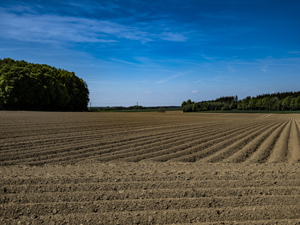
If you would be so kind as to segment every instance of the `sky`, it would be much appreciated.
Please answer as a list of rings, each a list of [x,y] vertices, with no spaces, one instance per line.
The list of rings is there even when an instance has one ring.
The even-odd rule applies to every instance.
[[[87,83],[90,93],[91,106],[130,106],[138,104],[144,106],[180,106],[183,101],[190,99],[196,102],[214,99],[223,96],[233,96],[238,95],[239,99],[268,93],[300,91],[300,0],[122,0],[88,0],[84,1],[74,0],[53,0],[49,1],[35,0],[20,1],[16,0],[0,0],[0,58],[9,58],[48,65],[74,72]]]

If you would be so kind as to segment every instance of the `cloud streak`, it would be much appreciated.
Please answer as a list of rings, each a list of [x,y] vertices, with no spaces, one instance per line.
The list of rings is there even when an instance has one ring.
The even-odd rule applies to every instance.
[[[160,38],[164,40],[170,41],[185,42],[187,39],[188,38],[183,35],[178,33],[164,32],[160,35],[159,36]]]
[[[178,77],[186,75],[191,73],[195,71],[194,70],[192,71],[191,71],[183,73],[178,73],[171,76],[165,78],[158,81],[156,82],[160,84],[168,81],[172,79],[174,79]]]
[[[45,15],[25,14],[21,15],[9,13],[2,8],[0,11],[2,18],[0,25],[2,31],[0,35],[3,37],[29,41],[37,42],[52,41],[68,41],[80,43],[85,42],[95,43],[96,42],[103,42],[105,43],[116,42],[123,38],[131,40],[138,40],[144,42],[152,40],[147,37],[147,33],[139,31],[139,30],[133,27],[128,27],[108,21],[95,20],[84,18],[65,16],[67,17],[56,15]]]
[[[223,77],[221,76],[217,76],[212,79],[201,79],[197,81],[193,82],[196,83],[200,83],[204,81],[219,82],[224,83],[228,82],[221,79]]]
[[[183,42],[187,40],[187,37],[180,33],[166,32],[161,33],[159,29],[153,30],[150,33],[147,26],[124,25],[107,20],[93,19],[81,17],[67,16],[52,14],[41,14],[37,13],[27,5],[22,7],[0,8],[0,13],[2,18],[0,21],[0,28],[2,31],[0,37],[16,39],[24,41],[39,42],[57,42],[62,41],[80,43],[109,43],[118,42],[124,39],[135,41],[139,41],[143,43],[149,42],[155,40],[161,40],[177,42]],[[156,31],[158,33],[152,33]]]

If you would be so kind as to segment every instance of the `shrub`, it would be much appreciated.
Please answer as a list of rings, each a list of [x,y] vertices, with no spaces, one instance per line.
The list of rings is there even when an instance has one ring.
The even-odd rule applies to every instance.
[[[166,111],[167,110],[163,107],[161,107],[158,109],[158,113],[159,112],[165,113]]]

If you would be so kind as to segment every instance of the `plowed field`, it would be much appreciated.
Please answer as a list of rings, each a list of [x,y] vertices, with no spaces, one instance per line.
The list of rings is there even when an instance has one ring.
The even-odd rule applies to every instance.
[[[0,224],[190,224],[300,224],[300,127],[300,114],[185,114],[178,112],[156,113],[75,113],[37,112],[0,112]]]

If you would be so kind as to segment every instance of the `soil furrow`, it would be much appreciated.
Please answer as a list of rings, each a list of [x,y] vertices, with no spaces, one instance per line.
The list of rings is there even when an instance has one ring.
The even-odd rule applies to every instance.
[[[287,153],[288,162],[293,162],[291,163],[300,162],[300,140],[299,123],[296,121],[294,121],[292,125],[290,134],[289,138],[288,149],[288,155]]]
[[[187,152],[187,154],[179,157],[175,159],[176,161],[189,162],[195,162],[200,160],[217,152],[231,145],[245,136],[245,135],[253,133],[253,130],[257,130],[258,128],[259,127],[252,128],[254,127],[248,127],[248,130],[244,129],[243,132],[239,132],[238,134],[234,134],[230,136],[224,138],[224,140],[218,140],[215,145],[205,147],[193,152]]]
[[[17,138],[15,139],[5,139],[5,143],[2,143],[1,152],[11,151],[11,149],[22,148],[35,147],[36,145],[41,146],[45,146],[46,148],[50,144],[54,144],[52,142],[65,144],[70,142],[73,143],[79,143],[83,141],[87,142],[96,138],[106,139],[111,140],[113,135],[117,134],[120,135],[129,134],[129,131],[115,131],[112,133],[107,132],[103,133],[103,130],[98,128],[92,131],[88,130],[78,133],[76,135],[68,133],[64,135],[60,133],[59,134],[43,136],[41,135],[34,135],[32,139],[21,140]],[[178,130],[183,131],[181,132],[187,131],[192,129],[186,127],[186,125],[179,126],[178,125],[174,126],[170,126],[154,128],[149,131],[154,132],[153,137],[174,132],[178,132]],[[198,124],[205,128],[210,127],[211,123],[207,123],[205,124]],[[146,133],[143,137],[151,136],[152,134]],[[154,129],[162,129],[162,128],[165,130],[158,132]],[[132,134],[137,135],[137,132],[131,132]],[[35,148],[31,148],[32,151]],[[49,137],[53,136],[53,138]],[[168,130],[171,129],[171,131]]]
[[[105,183],[104,184],[98,183],[61,184],[51,185],[44,184],[38,185],[6,185],[1,188],[3,193],[11,194],[22,193],[33,193],[56,192],[63,192],[86,191],[112,191],[137,190],[174,189],[186,189],[209,188],[213,188],[215,189],[225,187],[229,188],[233,188],[270,187],[274,187],[274,186],[282,188],[288,187],[292,188],[300,186],[300,180],[251,180],[247,181],[235,180],[219,180],[217,181],[203,181],[187,182],[181,181],[167,182],[163,181],[157,182],[158,181],[140,182],[127,182]]]
[[[290,206],[297,205],[300,199],[300,196],[249,196],[245,197],[214,197],[194,198],[158,199],[150,200],[146,199],[130,200],[111,200],[80,202],[67,202],[43,203],[13,204],[13,203],[2,206],[0,213],[2,212],[2,216],[7,217],[11,217],[18,213],[28,217],[33,214],[46,215],[52,214],[55,209],[61,214],[66,214],[70,212],[70,210],[74,213],[91,213],[95,212],[99,213],[112,212],[150,210],[174,210],[204,208],[225,208],[229,206],[232,208],[249,207],[254,207],[268,205],[273,205]]]
[[[250,142],[255,138],[260,135],[265,131],[273,127],[277,126],[278,123],[274,124],[261,128],[254,132],[249,134],[246,136],[242,138],[233,144],[224,149],[223,149],[212,155],[207,157],[200,161],[212,163],[219,162],[229,157],[237,152]]]
[[[199,135],[205,132],[200,129],[199,134],[191,130],[186,133],[176,133],[171,135],[174,135],[170,137],[168,136],[154,139],[152,138],[147,138],[141,140],[141,143],[135,141],[130,138],[129,139],[121,140],[115,143],[106,145],[102,145],[99,143],[100,146],[93,148],[82,149],[80,146],[75,147],[75,149],[66,148],[53,150],[49,150],[46,152],[40,152],[39,154],[33,153],[23,155],[21,154],[12,159],[3,158],[3,162],[0,162],[0,165],[8,165],[22,162],[29,163],[33,165],[43,164],[50,161],[52,162],[59,162],[64,160],[68,160],[81,158],[90,156],[96,153],[99,157],[100,154],[112,152],[117,151],[123,151],[125,145],[126,149],[131,148],[132,151],[133,148],[140,149],[148,148],[145,146],[151,146],[164,143],[165,144],[171,143],[175,143],[173,139],[176,139],[186,137],[190,141],[196,139]],[[209,128],[205,135],[209,135],[212,131]]]
[[[300,219],[272,219],[266,220],[260,219],[258,220],[251,218],[251,220],[235,221],[230,220],[229,216],[226,221],[222,220],[218,222],[211,220],[216,222],[200,222],[203,221],[197,217],[194,219],[188,219],[186,222],[185,219],[173,219],[171,215],[176,215],[171,212],[161,213],[159,214],[155,211],[146,211],[148,212],[134,213],[136,214],[124,213],[116,214],[112,213],[111,215],[95,214],[96,213],[88,214],[68,214],[63,216],[59,215],[47,216],[29,217],[21,216],[19,219],[21,225],[21,221],[28,221],[29,224],[65,224],[63,223],[72,224],[102,224],[106,225],[127,224],[139,224],[143,225],[156,224],[170,224],[187,225],[191,224],[198,225],[220,225],[218,224],[227,225],[247,225],[251,224],[260,225],[286,225],[288,224],[295,225],[300,223]],[[15,224],[13,219],[3,219],[3,224]],[[206,212],[210,213],[215,211],[214,210],[208,211]],[[204,218],[204,221],[209,221],[209,219]],[[194,210],[192,213],[197,214]],[[123,220],[120,218],[125,218]]]
[[[189,141],[190,143],[195,142],[200,142],[197,137],[200,135],[194,133],[193,135],[187,134],[188,139],[175,141],[173,139],[178,139],[176,136],[172,139],[164,140],[151,140],[151,147],[147,148],[144,146],[140,145],[137,147],[131,148],[127,148],[131,146],[126,146],[125,150],[123,150],[125,145],[121,145],[121,147],[104,149],[99,148],[83,149],[67,150],[60,152],[58,156],[56,151],[54,154],[49,154],[37,157],[38,156],[32,156],[31,158],[27,158],[16,160],[9,160],[11,161],[6,160],[2,165],[8,165],[22,162],[27,164],[34,165],[41,165],[47,163],[53,163],[66,161],[68,163],[75,159],[76,160],[89,157],[90,156],[97,157],[97,160],[104,161],[109,161],[126,157],[127,156],[134,156],[142,153],[140,152],[158,151],[165,148],[164,145],[170,146],[168,144],[176,145],[180,144],[185,146],[185,141]],[[241,131],[244,128],[238,128],[233,130]],[[210,131],[203,137],[208,136],[210,132],[216,132],[214,131]],[[260,126],[256,124],[252,126]],[[159,148],[155,147],[159,144]],[[125,151],[127,153],[121,153]]]
[[[289,123],[290,122],[287,122],[285,123],[274,131],[258,148],[245,162],[246,163],[263,163],[267,161],[270,155],[273,150],[273,148],[277,141],[280,135],[283,130]]]
[[[267,161],[267,163],[280,162],[285,162],[287,159],[288,149],[288,145],[291,128],[291,125],[295,122],[291,121],[285,127],[280,134],[280,135],[274,146],[272,151]]]
[[[195,151],[197,148],[196,152],[197,151],[201,148],[203,144],[206,146],[212,145],[221,141],[222,139],[231,137],[232,135],[233,134],[228,135],[224,134],[217,134],[219,135],[214,135],[210,137],[210,139],[206,142],[197,144],[186,141],[186,145],[180,148],[179,147],[179,146],[169,149],[168,149],[153,153],[154,152],[144,154],[140,156],[137,156],[124,159],[127,161],[132,161],[134,162],[145,159],[155,161],[161,161],[159,162],[167,161],[171,159],[174,159],[175,154],[176,155],[178,156],[176,158],[184,152],[188,154]],[[253,128],[257,130],[257,127]],[[223,136],[220,138],[218,137]]]
[[[191,141],[186,139],[174,142],[170,145],[165,146],[161,145],[156,146],[148,149],[140,150],[142,151],[125,150],[125,153],[111,155],[101,157],[100,161],[108,161],[112,160],[121,159],[127,161],[131,161],[136,162],[142,160],[147,158],[145,157],[153,157],[161,155],[167,154],[167,158],[171,153],[183,152],[184,151],[189,151],[190,148],[194,148],[194,146],[200,146],[206,143],[208,144],[212,141],[209,140],[213,139],[212,142],[215,142],[219,140],[220,138],[223,139],[236,133],[240,132],[243,128],[237,128],[229,131],[223,131],[223,132],[216,135],[211,136],[211,134],[205,135],[202,137],[196,136],[195,140]],[[177,147],[172,147],[172,145],[175,146]],[[253,126],[257,127],[257,125]]]
[[[66,149],[65,145],[61,146],[56,146],[50,150],[46,150],[49,149],[49,144],[46,148],[45,147],[46,151],[42,148],[41,148],[37,150],[32,149],[28,149],[24,151],[19,152],[19,151],[14,154],[12,154],[11,150],[6,153],[0,153],[2,157],[2,161],[6,161],[11,160],[7,157],[14,157],[14,159],[24,158],[37,157],[40,155],[44,155],[47,153],[53,153],[64,152],[64,148],[67,151],[72,151],[72,148],[80,149],[83,148],[100,147],[99,146],[103,147],[107,147],[109,148],[117,146],[123,146],[125,142],[128,146],[130,144],[139,145],[139,142],[143,142],[149,140],[150,143],[159,138],[164,139],[162,138],[176,137],[185,136],[183,135],[189,134],[194,132],[194,130],[188,129],[181,132],[179,133],[178,131],[170,134],[155,134],[154,136],[150,135],[146,135],[139,137],[130,137],[123,139],[104,141],[100,139],[99,142],[93,143],[87,142],[90,140],[84,140],[85,144],[80,144],[76,143],[68,144],[68,146]],[[210,130],[209,127],[208,130]]]
[[[230,134],[228,135],[220,134],[212,136],[208,141],[202,144],[198,145],[193,145],[188,149],[184,149],[184,148],[179,151],[178,150],[176,151],[168,150],[166,155],[158,156],[153,157],[151,160],[153,161],[164,162],[170,160],[172,161],[177,159],[179,157],[183,156],[192,152],[199,151],[199,149],[204,149],[214,145],[215,144],[225,139],[223,138],[228,138],[235,135],[236,134]]]
[[[83,191],[57,192],[27,193],[25,192],[0,194],[0,204],[17,204],[59,202],[57,201],[66,202],[86,202],[91,201],[114,200],[124,200],[124,201],[140,199],[140,200],[159,199],[165,199],[196,198],[229,197],[247,197],[276,196],[300,196],[300,187],[283,187],[253,187],[231,188],[193,188],[183,189],[179,188],[173,189],[160,189],[162,188],[147,190],[131,190],[109,191]]]
[[[19,221],[29,219],[37,224],[45,224],[56,223],[60,224],[65,223],[76,224],[80,223],[99,224],[139,224],[143,225],[154,224],[176,224],[189,223],[218,222],[222,224],[225,221],[236,221],[240,222],[251,221],[259,221],[268,219],[272,221],[283,220],[288,217],[293,221],[298,221],[300,218],[300,206],[284,205],[273,205],[237,207],[218,207],[172,210],[174,209],[162,210],[141,209],[140,211],[102,212],[97,212],[97,205],[90,206],[91,212],[86,213],[85,205],[81,205],[84,207],[77,213],[72,213],[70,211],[78,206],[74,205],[65,205],[69,208],[65,214],[61,214],[59,210],[51,207],[52,211],[46,208],[45,210],[49,211],[48,214],[35,214],[28,211],[30,210],[35,211],[38,207],[31,207],[24,211],[23,215],[18,212],[14,212],[11,217],[4,217],[6,221],[21,220]]]
[[[244,147],[239,151],[231,156],[224,160],[224,162],[229,163],[238,163],[243,162],[249,158],[274,132],[277,129],[279,129],[286,124],[286,122],[282,122],[277,126],[273,127],[254,139],[252,142],[250,142]]]
[[[300,162],[300,114],[259,114],[237,113],[183,113],[179,112],[153,113],[89,113],[49,112],[26,112],[0,111],[0,224],[123,224],[215,224],[273,224],[300,224]],[[195,161],[197,162],[183,162],[178,160]]]
[[[6,139],[5,145],[1,148],[3,153],[5,150],[11,150],[11,148],[20,148],[36,146],[36,145],[41,146],[48,146],[54,142],[59,143],[65,144],[70,142],[79,143],[83,140],[86,140],[87,142],[96,138],[106,139],[111,141],[113,139],[117,139],[119,135],[124,135],[124,133],[129,133],[125,131],[114,132],[114,137],[113,134],[109,133],[98,132],[97,130],[92,131],[94,132],[90,131],[86,134],[86,132],[81,132],[75,135],[73,134],[68,134],[65,136],[61,134],[52,135],[45,137],[40,135],[36,135],[34,140],[28,140],[22,142],[18,139],[11,139],[13,140]],[[174,132],[178,132],[179,129],[184,132],[190,130],[190,128],[186,128],[180,129],[181,127],[176,126],[174,127],[166,127],[164,131],[157,132],[156,130],[149,130],[155,134],[153,135],[157,136],[160,134],[167,134],[170,132],[167,130],[171,129],[171,133]],[[142,137],[146,137],[152,134],[148,132]],[[134,132],[134,136],[140,136],[140,133]],[[202,124],[203,127],[209,127],[209,124]],[[49,137],[53,136],[53,138]]]

